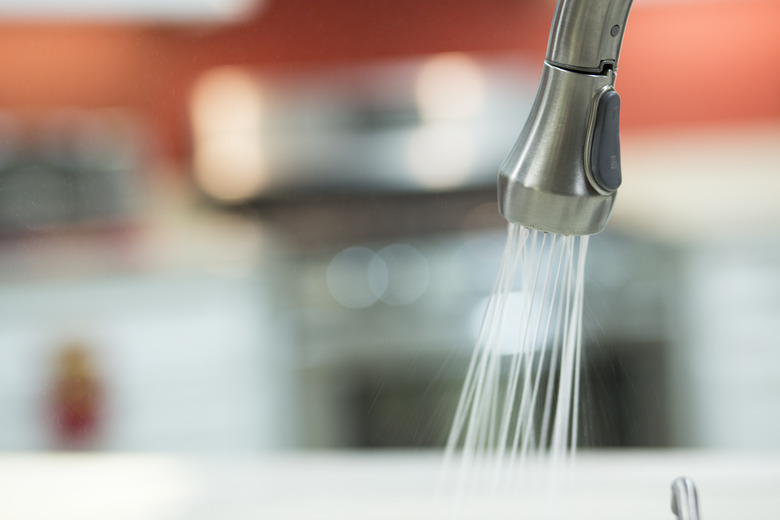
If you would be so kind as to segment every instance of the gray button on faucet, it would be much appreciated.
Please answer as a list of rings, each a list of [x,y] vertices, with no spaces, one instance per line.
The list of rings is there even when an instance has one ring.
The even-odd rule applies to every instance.
[[[591,144],[590,163],[592,178],[600,189],[606,192],[612,192],[618,189],[622,181],[620,154],[619,125],[620,107],[620,97],[616,91],[610,89],[601,94],[597,103],[595,120]]]

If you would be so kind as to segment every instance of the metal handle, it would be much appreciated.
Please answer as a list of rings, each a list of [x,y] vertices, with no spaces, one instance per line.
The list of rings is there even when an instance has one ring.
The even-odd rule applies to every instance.
[[[632,0],[559,0],[555,12],[547,52],[547,61],[556,66],[566,69],[584,72],[602,74],[608,69],[616,70],[627,18],[632,4]]]
[[[679,520],[700,520],[696,487],[690,478],[680,477],[675,480],[672,484],[672,510]]]

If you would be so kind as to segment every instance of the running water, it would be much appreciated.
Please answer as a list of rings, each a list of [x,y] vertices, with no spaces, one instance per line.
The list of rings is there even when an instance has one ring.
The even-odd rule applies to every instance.
[[[457,479],[461,494],[476,488],[510,491],[529,459],[535,459],[545,468],[553,470],[573,458],[577,443],[579,392],[579,372],[582,344],[583,278],[588,238],[543,233],[510,223],[508,236],[497,279],[490,298],[467,374],[446,448],[446,465],[450,470],[458,463]]]

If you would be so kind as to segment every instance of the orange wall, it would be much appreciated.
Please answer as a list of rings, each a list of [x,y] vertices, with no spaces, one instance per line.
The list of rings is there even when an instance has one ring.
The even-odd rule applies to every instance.
[[[749,119],[780,119],[780,2],[773,0],[746,0],[712,1],[700,0],[679,3],[640,4],[630,16],[620,64],[620,72],[617,86],[623,97],[623,123],[625,128],[672,125],[699,125]]]
[[[130,25],[0,24],[0,106],[18,110],[44,110],[58,106],[124,106],[137,109],[150,121],[161,150],[172,159],[187,158],[186,95],[194,78],[203,70],[220,64],[248,64],[260,67],[293,68],[303,63],[344,62],[445,51],[516,52],[542,60],[554,4],[552,0],[344,0],[314,1],[272,0],[259,17],[236,25],[217,27],[175,27]],[[780,2],[773,0],[692,1],[637,4],[630,17],[617,86],[623,97],[624,129],[720,123],[746,119],[780,119]]]

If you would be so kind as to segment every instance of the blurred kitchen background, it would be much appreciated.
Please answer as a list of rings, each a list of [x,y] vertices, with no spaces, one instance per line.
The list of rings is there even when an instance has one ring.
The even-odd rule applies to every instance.
[[[0,450],[82,450],[236,452],[321,448],[433,447],[444,441],[503,246],[506,224],[496,211],[496,169],[521,130],[537,86],[554,7],[553,0],[118,0],[92,3],[86,0],[1,0],[0,5]],[[636,0],[629,22],[616,86],[623,99],[622,135],[624,180],[608,230],[593,239],[588,261],[582,445],[618,447],[780,448],[780,2],[774,0]]]

